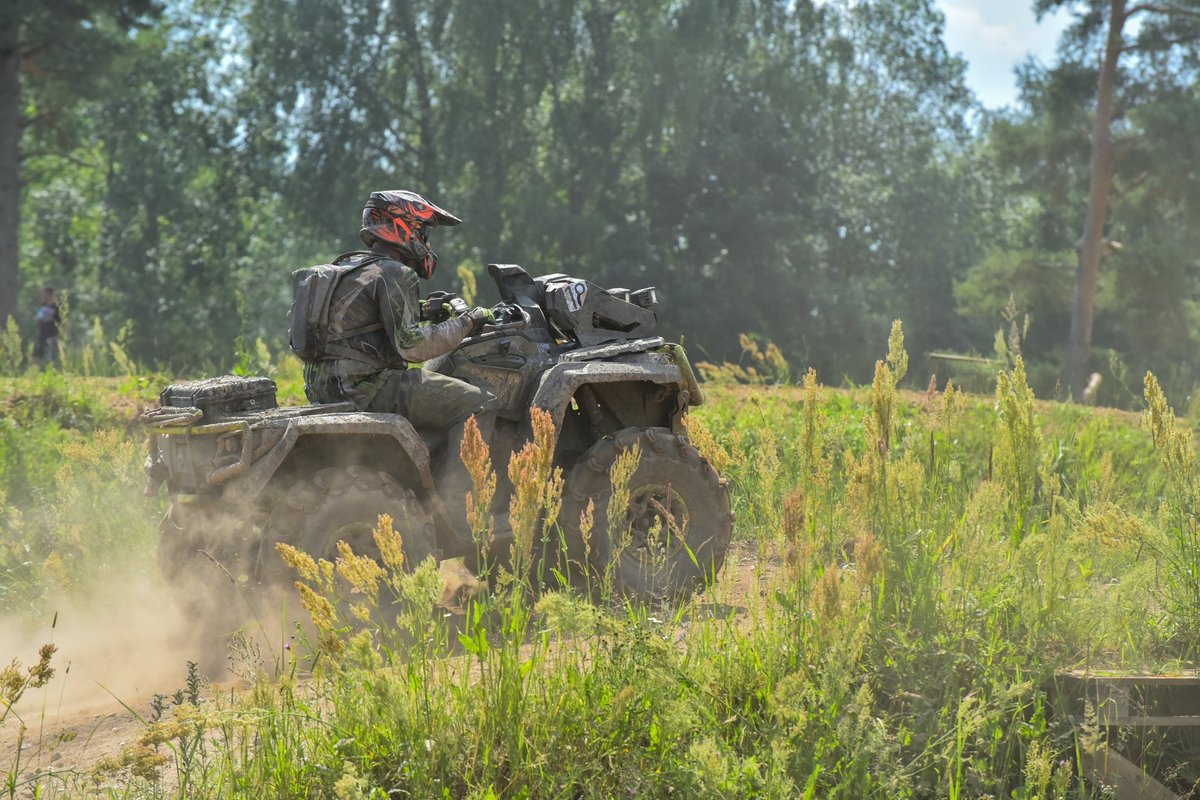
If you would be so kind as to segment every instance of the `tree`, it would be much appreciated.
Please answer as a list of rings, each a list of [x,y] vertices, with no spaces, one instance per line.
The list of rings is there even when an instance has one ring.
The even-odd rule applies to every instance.
[[[367,190],[387,186],[416,187],[464,217],[468,224],[434,237],[444,265],[430,288],[450,288],[458,263],[520,262],[536,273],[571,271],[610,286],[660,286],[664,334],[686,333],[702,359],[736,356],[738,332],[760,334],[827,374],[869,379],[872,353],[894,317],[910,319],[910,344],[928,350],[966,329],[952,311],[952,283],[981,253],[981,174],[963,118],[970,107],[961,61],[945,52],[941,16],[930,0],[681,0],[472,2],[468,0],[179,0],[149,29],[95,40],[110,65],[81,92],[39,76],[25,85],[25,107],[49,108],[39,94],[53,89],[63,97],[56,124],[27,130],[23,240],[26,280],[69,269],[79,318],[101,317],[110,334],[132,320],[126,349],[139,359],[180,364],[226,359],[232,337],[260,334],[281,348],[289,270],[357,246],[357,217]]]
[[[774,339],[792,356],[836,373],[868,379],[871,361],[859,355],[884,339],[894,316],[920,317],[913,340],[927,348],[953,326],[952,279],[978,256],[974,225],[976,176],[956,166],[968,140],[963,64],[944,50],[941,17],[929,0],[860,2],[645,0],[616,4],[598,0],[477,3],[464,0],[247,0],[244,61],[250,66],[242,101],[256,151],[271,155],[286,206],[304,223],[294,227],[353,247],[356,211],[368,187],[411,184],[462,215],[468,224],[435,235],[444,262],[517,261],[540,273],[573,270],[606,285],[661,287],[665,331],[684,332],[705,358],[735,355],[738,332],[749,331]]]
[[[1067,355],[1064,364],[1063,379],[1072,397],[1080,400],[1085,385],[1092,340],[1096,290],[1101,260],[1105,250],[1105,230],[1114,171],[1122,142],[1114,139],[1112,126],[1138,100],[1135,93],[1120,97],[1121,79],[1120,62],[1123,54],[1138,51],[1159,56],[1172,48],[1194,43],[1200,35],[1200,3],[1190,0],[1139,3],[1130,6],[1126,0],[1038,0],[1036,7],[1039,14],[1057,7],[1076,8],[1077,24],[1068,32],[1069,44],[1084,51],[1103,32],[1104,48],[1097,72],[1095,102],[1091,129],[1090,180],[1079,251]],[[1126,35],[1127,24],[1138,15],[1143,18],[1133,41]]]
[[[7,0],[0,8],[0,326],[15,312],[19,289],[19,240],[23,161],[31,154],[22,148],[24,135],[36,127],[53,141],[55,150],[61,153],[71,149],[60,140],[68,134],[65,116],[102,71],[104,64],[122,44],[120,34],[155,17],[160,10],[156,0]]]

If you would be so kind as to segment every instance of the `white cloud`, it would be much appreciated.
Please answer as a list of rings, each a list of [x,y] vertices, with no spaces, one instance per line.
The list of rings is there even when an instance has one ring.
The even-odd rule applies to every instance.
[[[987,52],[993,54],[1009,54],[1022,48],[1022,39],[1013,22],[994,22],[986,19],[981,9],[962,1],[944,0],[940,5],[946,19],[947,39],[969,42],[977,48],[979,52]]]
[[[968,63],[967,82],[986,106],[997,107],[1013,103],[1016,99],[1014,68],[1031,55],[1044,63],[1052,60],[1059,35],[1069,22],[1069,14],[1060,11],[1036,21],[1030,0],[934,0],[946,19],[945,39],[949,49],[962,55]]]

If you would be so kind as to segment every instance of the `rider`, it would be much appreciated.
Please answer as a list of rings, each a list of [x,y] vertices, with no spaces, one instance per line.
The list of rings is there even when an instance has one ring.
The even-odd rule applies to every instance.
[[[363,210],[360,235],[375,260],[346,274],[334,289],[329,309],[329,338],[361,329],[372,329],[340,340],[339,344],[355,353],[353,358],[344,353],[305,365],[305,391],[310,401],[320,403],[351,401],[362,411],[401,413],[417,428],[444,430],[482,409],[493,396],[476,386],[414,365],[452,351],[466,337],[478,331],[493,318],[490,311],[480,307],[438,323],[419,325],[421,314],[418,278],[430,279],[438,261],[428,242],[431,228],[461,224],[461,220],[411,190],[373,191]]]

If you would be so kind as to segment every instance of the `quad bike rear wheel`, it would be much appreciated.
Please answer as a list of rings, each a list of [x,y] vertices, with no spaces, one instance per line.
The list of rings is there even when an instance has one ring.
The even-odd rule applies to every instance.
[[[206,673],[215,674],[222,669],[224,662],[224,644],[229,635],[244,623],[250,609],[248,596],[241,594],[241,588],[249,581],[238,572],[242,560],[238,545],[244,545],[243,532],[232,520],[217,518],[209,511],[192,504],[174,503],[160,522],[157,555],[159,569],[172,601],[185,621],[182,646],[200,648],[195,657]]]
[[[413,494],[389,474],[363,466],[324,468],[289,488],[276,503],[270,515],[259,561],[261,578],[268,584],[289,585],[294,578],[276,551],[275,544],[286,542],[316,559],[336,562],[338,541],[345,541],[357,555],[368,556],[383,563],[372,535],[381,514],[390,514],[395,529],[401,536],[405,570],[411,570],[428,558],[437,555],[433,521]]]
[[[687,439],[664,428],[630,428],[598,441],[584,454],[566,477],[561,518],[574,568],[582,565],[588,572],[593,586],[610,575],[615,589],[625,595],[647,601],[684,598],[714,579],[723,563],[730,541],[733,521],[727,485]],[[641,456],[627,484],[629,504],[623,518],[610,521],[609,507],[613,492],[610,474],[620,454],[637,446]],[[580,518],[591,499],[594,505],[589,557],[581,537]]]

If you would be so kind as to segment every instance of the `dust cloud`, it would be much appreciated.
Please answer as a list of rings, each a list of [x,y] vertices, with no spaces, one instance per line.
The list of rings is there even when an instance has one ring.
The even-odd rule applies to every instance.
[[[47,615],[43,627],[0,623],[0,663],[6,665],[16,658],[25,668],[36,662],[40,646],[51,642],[58,648],[51,662],[56,674],[44,688],[30,689],[12,711],[32,729],[31,719],[75,717],[129,709],[145,715],[155,694],[171,695],[186,685],[189,661],[196,662],[200,673],[209,680],[228,679],[228,636],[221,636],[203,619],[186,618],[157,574],[114,575],[90,591],[88,601],[62,601],[55,615]],[[212,592],[211,605],[223,605],[228,612],[247,605],[231,584],[225,593]]]

